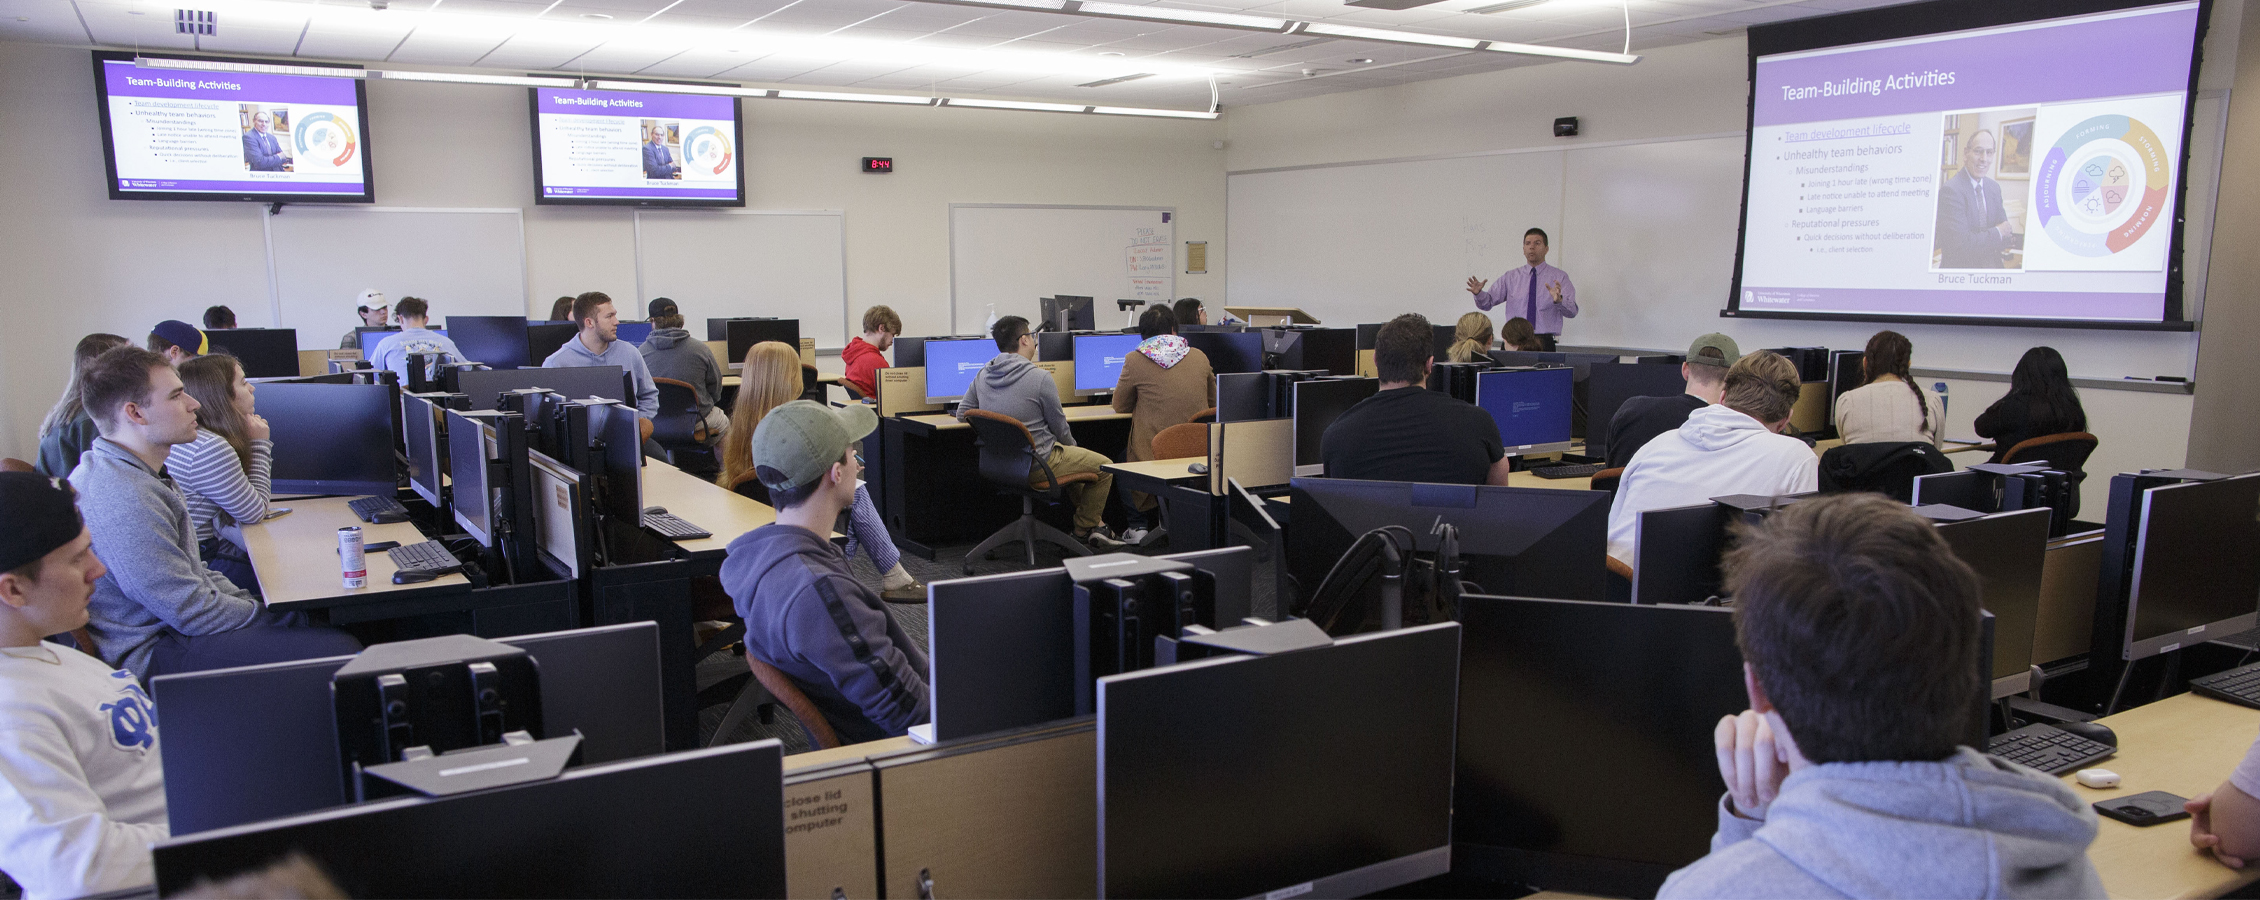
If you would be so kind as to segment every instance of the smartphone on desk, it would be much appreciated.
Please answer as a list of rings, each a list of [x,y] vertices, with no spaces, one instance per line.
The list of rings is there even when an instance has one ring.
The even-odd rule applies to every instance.
[[[268,521],[291,513],[294,509],[287,507],[270,507],[261,521]]]
[[[2184,806],[2186,798],[2162,791],[2151,791],[2094,803],[2093,807],[2104,816],[2139,827],[2161,824],[2186,819],[2189,815]]]

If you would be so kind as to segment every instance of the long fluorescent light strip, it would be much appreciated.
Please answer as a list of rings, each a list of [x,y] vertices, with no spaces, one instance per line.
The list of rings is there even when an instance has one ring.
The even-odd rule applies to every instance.
[[[844,92],[828,92],[777,90],[774,95],[780,99],[837,101],[932,106],[937,102],[936,98],[901,95],[867,94]]]
[[[140,68],[146,68],[250,74],[285,75],[296,75],[320,77],[360,78],[372,74],[361,68],[326,67],[273,64],[137,57],[134,64]]]
[[[1263,16],[1146,6],[1091,0],[1085,0],[1074,5],[1072,11],[1083,15],[1178,23],[1201,24],[1275,32],[1282,31],[1291,24],[1291,20]]]
[[[1557,47],[1506,42],[1488,42],[1481,49],[1488,51],[1556,57],[1568,59],[1614,63],[1627,65],[1636,63],[1642,58],[1638,55],[1601,51],[1591,51]]]
[[[1603,52],[1395,30],[1282,19],[1090,0],[919,0],[925,2],[974,7],[1018,9],[1080,15],[1215,26],[1296,34],[1306,33],[1357,40],[1508,53],[1623,64],[1638,63],[1640,55]]]
[[[1355,39],[1446,47],[1469,50],[1479,49],[1485,42],[1475,39],[1435,35],[1323,23],[1307,23],[1301,32]]]
[[[1085,112],[1090,108],[1083,105],[1016,101],[955,98],[948,98],[945,104],[951,106],[1028,111],[1071,112]]]
[[[389,80],[536,87],[555,87],[572,88],[580,83],[572,78],[503,76],[396,70],[371,71],[369,76]]]
[[[767,89],[752,89],[721,85],[691,85],[609,80],[593,80],[587,83],[590,89],[684,94],[718,96],[733,96],[757,98],[767,98],[775,93]]]

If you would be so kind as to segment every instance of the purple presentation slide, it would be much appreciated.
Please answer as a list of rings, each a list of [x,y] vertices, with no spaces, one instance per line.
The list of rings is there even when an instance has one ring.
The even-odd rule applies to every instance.
[[[579,90],[534,89],[540,202],[627,201],[734,203],[741,201],[736,97]]]
[[[115,188],[124,193],[203,193],[357,197],[365,195],[366,135],[360,120],[359,85],[355,78],[195,71],[137,67],[131,60],[104,59],[101,66],[104,113],[108,118]]]
[[[1738,310],[1751,312],[2083,321],[2100,324],[2158,322],[2167,317],[2166,292],[2200,4],[2188,0],[2118,11],[1766,56],[1756,59]]]

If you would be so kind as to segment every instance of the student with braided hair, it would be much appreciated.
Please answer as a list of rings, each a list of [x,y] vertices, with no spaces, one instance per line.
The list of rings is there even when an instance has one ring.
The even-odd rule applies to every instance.
[[[1866,379],[1863,386],[1837,397],[1833,420],[1845,444],[1881,442],[1926,442],[1937,446],[1944,431],[1944,406],[1940,397],[1916,383],[1910,373],[1912,344],[1904,335],[1889,330],[1878,332],[1867,342],[1863,360]]]

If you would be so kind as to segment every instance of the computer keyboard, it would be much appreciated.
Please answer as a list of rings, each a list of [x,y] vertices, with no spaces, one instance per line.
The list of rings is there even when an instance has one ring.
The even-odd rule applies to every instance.
[[[439,541],[424,541],[390,549],[387,554],[396,568],[402,570],[444,573],[455,571],[461,567],[461,562]]]
[[[2193,679],[2189,683],[2192,692],[2251,707],[2260,708],[2260,662]]]
[[[355,498],[348,501],[349,508],[362,522],[377,523],[382,518],[386,521],[396,522],[408,520],[409,511],[396,499],[391,497],[374,496]]]
[[[2014,730],[1993,738],[1988,742],[1987,753],[2053,775],[2060,775],[2112,756],[2116,748],[2045,724],[2034,724]]]
[[[1538,477],[1550,479],[1561,479],[1589,477],[1607,468],[1602,464],[1561,464],[1563,465],[1535,466],[1527,470]]]
[[[676,540],[686,540],[712,537],[712,533],[694,524],[668,513],[648,513],[643,514],[643,525],[664,537]]]

